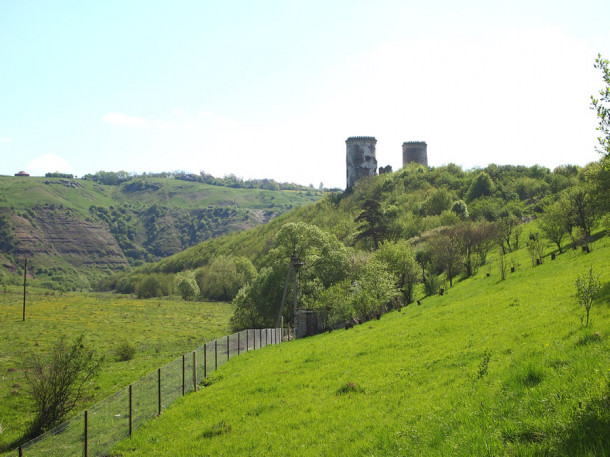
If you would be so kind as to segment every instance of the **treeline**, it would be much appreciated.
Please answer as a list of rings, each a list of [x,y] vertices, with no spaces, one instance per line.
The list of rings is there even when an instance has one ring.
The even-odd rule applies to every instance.
[[[298,307],[320,310],[327,325],[353,317],[369,318],[388,306],[400,306],[413,302],[417,293],[430,295],[452,286],[456,278],[472,276],[486,263],[490,251],[502,257],[526,245],[534,262],[540,262],[550,244],[559,250],[568,240],[575,246],[587,246],[594,228],[600,224],[610,226],[608,199],[610,172],[599,163],[592,163],[584,167],[568,165],[555,168],[491,165],[483,169],[464,170],[453,164],[435,168],[412,164],[398,171],[359,181],[351,193],[331,193],[315,204],[300,208],[262,227],[204,243],[139,271],[113,278],[115,290],[146,296],[148,284],[162,283],[167,285],[156,289],[159,293],[179,293],[187,299],[232,299],[236,306],[233,324],[236,329],[273,325],[281,303],[291,256],[294,252],[303,264],[298,273]],[[203,274],[222,270],[219,265],[247,262],[249,274]],[[284,307],[285,319],[292,320],[292,306]],[[212,291],[225,290],[224,295]]]
[[[321,186],[316,190],[313,185],[305,186],[293,183],[282,182],[278,182],[272,179],[251,179],[245,180],[232,174],[219,178],[213,176],[203,171],[198,174],[188,173],[183,171],[165,172],[156,173],[148,172],[140,174],[123,171],[113,172],[99,171],[93,174],[86,174],[83,179],[100,183],[106,185],[117,186],[137,178],[170,178],[192,182],[199,182],[211,185],[235,188],[271,190],[271,191],[288,190],[303,191],[313,193],[320,193],[328,191]],[[47,175],[60,175],[57,173],[47,173]],[[56,177],[66,177],[64,176],[53,176]]]

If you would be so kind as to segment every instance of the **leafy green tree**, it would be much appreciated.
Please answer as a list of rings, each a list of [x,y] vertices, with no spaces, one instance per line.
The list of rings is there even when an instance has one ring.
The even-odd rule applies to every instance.
[[[401,293],[396,285],[397,281],[393,274],[389,272],[381,262],[373,258],[362,268],[352,289],[354,302],[353,306],[356,313],[359,317],[371,319],[375,313],[381,312],[386,305]]]
[[[603,157],[607,161],[610,156],[610,76],[609,61],[602,58],[601,54],[598,54],[594,67],[601,70],[603,79],[605,86],[599,92],[599,98],[591,97],[591,108],[596,111],[599,123],[597,130],[602,134],[598,138],[599,146],[598,150]]]
[[[254,279],[240,290],[234,300],[235,310],[230,322],[233,329],[237,331],[248,328],[262,328],[274,324],[278,312],[282,297],[282,290],[283,282],[286,271],[279,268],[274,268],[264,267]],[[292,316],[292,307],[285,307],[285,315]]]
[[[473,181],[468,191],[467,196],[467,201],[470,202],[481,197],[487,196],[491,196],[493,192],[495,186],[493,181],[487,172],[481,171]]]
[[[560,202],[547,206],[543,214],[538,220],[538,224],[542,232],[547,239],[558,247],[559,253],[562,253],[562,242],[568,233],[568,228],[567,215]]]
[[[451,193],[443,189],[436,189],[425,201],[423,205],[423,209],[426,215],[440,215],[444,211],[450,209],[453,199]]]
[[[560,199],[560,203],[565,210],[567,215],[567,224],[570,235],[572,233],[572,228],[577,227],[581,229],[586,237],[589,237],[592,229],[597,217],[597,211],[591,191],[588,189],[580,186],[576,186],[568,189],[563,193]]]
[[[180,294],[183,300],[192,301],[196,299],[200,292],[199,286],[193,277],[190,275],[179,278],[177,287]]]
[[[256,276],[256,270],[251,261],[242,257],[235,257],[219,256],[209,265],[198,269],[195,274],[195,278],[199,287],[201,294],[204,298],[214,300],[231,301],[238,294],[236,293]]]
[[[588,327],[590,309],[591,309],[593,301],[599,293],[601,289],[601,284],[599,280],[599,275],[595,276],[592,265],[589,269],[588,274],[583,274],[582,276],[578,276],[575,282],[575,285],[577,289],[577,299],[580,305],[584,307],[586,312],[586,324]]]
[[[416,285],[420,281],[419,266],[416,260],[414,251],[406,241],[393,242],[385,241],[374,254],[374,258],[380,261],[385,267],[387,271],[393,275],[396,279],[395,285],[402,294],[405,303],[412,303],[414,299],[414,289]]]
[[[360,230],[357,236],[357,239],[371,239],[374,249],[377,249],[381,241],[386,238],[387,232],[387,227],[386,220],[378,200],[374,199],[367,199],[363,205],[363,210],[356,219],[356,222],[360,222]]]
[[[323,320],[326,327],[330,328],[335,324],[349,319],[356,316],[356,313],[353,306],[352,287],[351,281],[346,279],[338,282],[321,292],[315,308],[322,312]]]
[[[255,322],[259,325],[272,325],[277,317],[282,298],[291,256],[293,252],[304,265],[298,269],[297,284],[299,308],[315,308],[320,294],[331,285],[344,279],[349,275],[351,267],[349,253],[346,247],[337,240],[335,236],[324,231],[313,225],[299,222],[284,224],[277,234],[274,241],[275,247],[269,251],[263,262],[265,266],[252,282],[241,289],[233,302],[236,306],[236,317],[232,322],[235,330],[248,323]],[[288,322],[292,317],[293,306],[285,306],[283,312]]]

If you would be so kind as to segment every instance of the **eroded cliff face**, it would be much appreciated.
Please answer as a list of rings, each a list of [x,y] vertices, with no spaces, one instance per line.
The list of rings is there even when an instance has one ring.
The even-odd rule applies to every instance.
[[[29,211],[27,215],[12,215],[11,220],[15,236],[15,249],[14,254],[16,258],[26,257],[35,259],[41,256],[60,257],[75,267],[86,265],[87,266],[104,265],[112,268],[126,266],[128,262],[117,242],[105,226],[77,218],[69,211],[61,211],[40,207]]]

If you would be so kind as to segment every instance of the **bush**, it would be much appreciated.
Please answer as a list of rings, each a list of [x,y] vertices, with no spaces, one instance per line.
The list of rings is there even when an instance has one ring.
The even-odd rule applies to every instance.
[[[195,300],[195,298],[199,295],[200,291],[199,287],[194,279],[189,277],[185,277],[180,279],[178,285],[178,290],[184,300],[191,301]]]
[[[25,437],[34,437],[56,425],[71,411],[82,397],[90,382],[100,371],[104,358],[96,356],[95,352],[85,346],[83,334],[74,340],[71,344],[67,344],[63,339],[58,341],[52,349],[50,355],[44,358],[37,354],[31,354],[26,362],[25,376],[27,384],[27,392],[34,405],[34,416]]]
[[[115,350],[115,353],[117,357],[118,361],[126,361],[131,360],[134,358],[137,351],[136,347],[127,341],[123,341],[123,342],[119,344]]]

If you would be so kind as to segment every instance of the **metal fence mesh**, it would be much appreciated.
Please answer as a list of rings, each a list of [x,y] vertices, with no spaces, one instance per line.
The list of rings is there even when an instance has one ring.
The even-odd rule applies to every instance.
[[[127,437],[143,423],[153,418],[183,395],[196,389],[205,377],[237,355],[283,341],[280,329],[249,329],[209,342],[136,381],[129,387],[122,390],[94,405],[87,411],[61,424],[42,435],[28,442],[21,447],[24,456],[77,457],[85,455],[85,442],[87,442],[87,454],[93,456],[105,456],[117,442]]]

